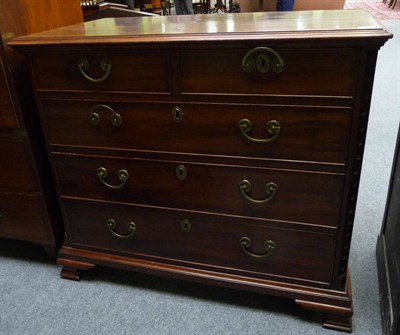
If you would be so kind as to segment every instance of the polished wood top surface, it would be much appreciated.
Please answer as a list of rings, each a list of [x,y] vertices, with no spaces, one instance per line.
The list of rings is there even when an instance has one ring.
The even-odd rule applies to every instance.
[[[350,38],[354,37],[377,38],[384,41],[392,36],[367,11],[361,10],[321,10],[317,11],[271,12],[239,13],[221,15],[202,15],[108,18],[60,28],[15,39],[9,45],[14,46],[46,45],[61,44],[89,44],[142,42],[195,41],[209,41],[259,39],[281,39],[316,38]]]

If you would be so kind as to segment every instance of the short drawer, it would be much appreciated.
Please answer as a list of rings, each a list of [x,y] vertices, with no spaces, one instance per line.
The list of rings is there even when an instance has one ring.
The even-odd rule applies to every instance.
[[[181,90],[185,93],[212,93],[231,94],[292,95],[343,96],[354,96],[358,54],[356,49],[296,49],[276,48],[272,47],[273,51],[278,53],[285,65],[281,73],[274,74],[273,69],[274,56],[268,51],[255,52],[249,56],[251,66],[255,68],[249,73],[245,72],[242,67],[246,55],[256,49],[229,49],[185,50],[180,52],[181,74]]]
[[[87,52],[72,52],[45,54],[38,53],[32,56],[33,70],[37,88],[41,90],[91,91],[124,92],[140,92],[144,93],[161,92],[169,92],[168,65],[166,54],[162,52],[138,52],[132,51],[128,54],[120,53],[108,53],[99,51],[95,53]],[[81,64],[85,63],[86,67]]]
[[[228,218],[160,210],[149,209],[132,206],[122,206],[92,205],[69,202],[65,202],[68,240],[66,245],[81,248],[91,248],[117,254],[128,254],[133,257],[190,265],[199,268],[210,267],[216,271],[231,272],[253,277],[279,276],[281,280],[290,279],[298,279],[323,283],[329,283],[331,279],[336,236],[328,234],[273,228],[243,223],[232,223],[233,219]]]
[[[46,209],[44,205],[43,200],[40,196],[27,194],[4,193],[0,193],[0,237],[13,238],[31,241],[47,241],[50,237],[50,233],[47,229],[48,225],[43,215]]]
[[[135,102],[129,103],[77,101],[60,101],[46,100],[42,102],[49,142],[53,145],[81,146],[188,153],[242,157],[307,161],[342,164],[346,161],[351,121],[351,108],[292,107],[261,105],[257,106],[225,104],[151,103]]]
[[[29,191],[36,190],[38,186],[32,163],[30,159],[31,155],[26,142],[17,140],[0,139],[1,164],[0,167],[0,188],[11,189],[17,189]]]
[[[256,217],[274,220],[280,220],[334,227],[338,226],[344,177],[340,174],[258,168],[191,163],[185,163],[144,159],[115,159],[99,156],[85,156],[70,154],[54,154],[53,159],[61,195],[68,197],[86,198],[125,203],[132,203],[192,210],[202,212],[224,213],[239,216]]]

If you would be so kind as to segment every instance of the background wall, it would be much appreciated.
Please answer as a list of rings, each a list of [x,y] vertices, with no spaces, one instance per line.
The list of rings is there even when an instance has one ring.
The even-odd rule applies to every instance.
[[[345,1],[346,0],[295,0],[294,10],[310,10],[329,9],[343,9]]]

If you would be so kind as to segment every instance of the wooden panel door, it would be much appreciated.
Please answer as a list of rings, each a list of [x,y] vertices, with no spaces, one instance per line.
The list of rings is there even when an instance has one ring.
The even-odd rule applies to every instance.
[[[0,0],[0,28],[7,37],[18,36],[38,32],[72,24],[82,22],[83,18],[82,9],[78,0],[70,1],[38,0],[24,0],[14,1]]]

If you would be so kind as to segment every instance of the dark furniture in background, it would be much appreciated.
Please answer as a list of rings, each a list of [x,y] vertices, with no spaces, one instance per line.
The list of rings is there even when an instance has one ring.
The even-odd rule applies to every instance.
[[[58,259],[64,278],[80,279],[79,270],[88,270],[99,264],[291,298],[302,307],[325,314],[324,327],[351,332],[352,303],[350,277],[347,269],[375,68],[378,51],[392,35],[365,11],[340,11],[241,13],[231,15],[170,16],[141,20],[127,18],[90,22],[13,40],[11,45],[30,57],[41,117],[66,227],[66,238]]]
[[[157,11],[147,12],[145,11],[145,7],[144,0],[139,0],[139,5],[140,11],[130,9],[127,4],[111,2],[100,1],[95,4],[86,4],[86,2],[81,3],[82,10],[85,22],[90,21],[97,20],[103,18],[130,17],[147,16],[151,16],[158,15],[154,12],[161,14],[161,8]],[[164,15],[169,15],[170,13],[166,13],[167,9],[163,7]]]
[[[131,0],[112,0],[108,2],[119,4],[125,5],[130,9],[134,9],[135,5],[135,1]],[[136,7],[138,7],[137,5]]]
[[[116,7],[111,5],[106,8],[101,9],[96,11],[91,10],[89,11],[83,11],[84,15],[84,21],[86,22],[100,19],[105,18],[130,17],[134,17],[153,16],[158,15],[153,13],[141,11],[131,10],[126,8],[120,7]]]
[[[390,9],[391,8],[394,9],[397,3],[397,0],[390,0],[388,5]],[[383,0],[383,3],[387,3],[387,0]]]
[[[39,0],[33,1],[28,0],[10,1],[0,0],[0,30],[1,34],[0,49],[0,226],[0,237],[29,241],[42,245],[50,256],[55,257],[57,248],[61,245],[63,237],[63,226],[49,166],[48,158],[36,109],[29,71],[22,57],[6,46],[7,42],[17,36],[33,33],[65,25],[82,22],[82,14],[79,4],[68,1]],[[47,13],[43,19],[43,11]]]
[[[390,181],[386,207],[381,233],[378,238],[377,249],[377,257],[380,292],[383,333],[386,335],[400,335],[400,127],[395,151],[391,178]]]
[[[81,5],[84,18],[86,18],[92,16],[93,14],[100,13],[107,11],[112,7],[114,8],[123,9],[128,9],[128,6],[126,5],[101,1],[95,4],[87,4],[86,2],[82,2]]]

